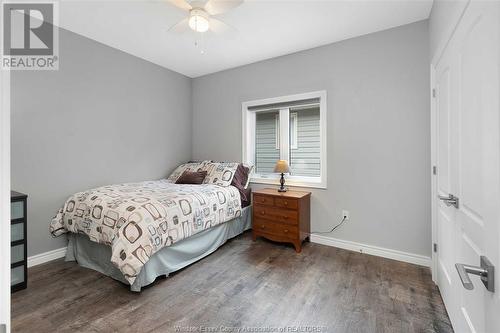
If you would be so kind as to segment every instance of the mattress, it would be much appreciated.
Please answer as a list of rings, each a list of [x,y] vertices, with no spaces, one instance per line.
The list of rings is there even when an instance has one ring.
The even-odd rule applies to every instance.
[[[251,206],[242,209],[241,216],[198,233],[162,249],[155,253],[145,264],[131,286],[120,270],[111,262],[111,246],[92,242],[87,235],[83,234],[68,233],[69,242],[65,261],[77,261],[80,266],[95,270],[123,283],[130,285],[130,291],[140,292],[141,288],[152,283],[159,276],[167,276],[171,273],[181,269],[201,259],[215,251],[228,240],[251,228]]]

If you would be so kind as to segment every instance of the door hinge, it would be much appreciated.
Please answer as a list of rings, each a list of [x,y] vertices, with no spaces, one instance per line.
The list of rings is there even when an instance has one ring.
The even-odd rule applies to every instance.
[[[436,89],[434,89],[436,88],[432,89],[432,97],[435,98],[436,96]]]
[[[433,246],[433,250],[436,254],[437,250],[437,243],[434,243]]]
[[[433,166],[432,169],[433,175],[437,175],[437,166]]]

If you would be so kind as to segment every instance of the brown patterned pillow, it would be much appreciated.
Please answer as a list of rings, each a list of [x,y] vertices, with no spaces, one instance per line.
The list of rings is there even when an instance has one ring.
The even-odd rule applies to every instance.
[[[237,188],[240,194],[241,201],[242,203],[242,207],[246,207],[245,204],[247,205],[249,204],[249,200],[250,198],[246,196],[249,194],[249,190],[248,190],[244,188],[247,182],[249,175],[248,173],[250,169],[242,164],[239,164],[236,170],[235,174],[231,183],[231,185]]]
[[[243,164],[239,164],[237,168],[234,176],[232,180],[231,185],[236,187],[239,189],[244,189],[245,186],[247,182],[249,169],[245,166]]]
[[[170,175],[167,179],[175,183],[180,176],[185,172],[183,171],[189,171],[193,172],[196,171],[200,171],[205,162],[205,161],[201,162],[190,162],[182,164],[175,169]]]
[[[244,189],[248,189],[251,178],[251,176],[254,170],[254,166],[252,165],[247,165],[243,164],[243,165],[247,170],[247,177],[246,182],[244,186]]]
[[[175,183],[178,184],[198,184],[196,185],[202,184],[207,174],[207,171],[198,171],[192,172],[185,170],[182,174],[176,181]]]

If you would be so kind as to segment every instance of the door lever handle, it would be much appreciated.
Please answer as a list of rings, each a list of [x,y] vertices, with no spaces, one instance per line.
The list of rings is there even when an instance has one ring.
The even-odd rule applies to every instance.
[[[474,286],[469,276],[471,274],[478,275],[488,291],[494,292],[494,267],[491,263],[485,256],[480,256],[480,266],[473,266],[459,263],[455,264],[458,273],[462,283],[465,289],[470,290],[474,289]]]
[[[458,209],[459,207],[459,198],[451,194],[447,195],[449,196],[444,196],[438,195],[438,198],[444,202],[447,206],[453,206]]]

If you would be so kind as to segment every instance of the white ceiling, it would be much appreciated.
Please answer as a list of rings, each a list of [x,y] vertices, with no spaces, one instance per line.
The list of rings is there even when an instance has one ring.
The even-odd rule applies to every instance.
[[[85,1],[65,0],[60,2],[59,17],[60,26],[64,28],[188,76],[195,77],[283,55],[414,22],[428,18],[432,5],[432,0],[401,0],[381,1],[373,0],[361,1],[357,0],[335,1],[265,1],[247,0],[240,6],[227,13],[216,17],[236,28],[236,31],[219,34],[210,31],[202,35],[202,45],[205,53],[201,54],[200,49],[194,46],[197,34],[192,31],[180,34],[167,31],[169,27],[186,17],[185,13],[163,0],[140,0]]]

